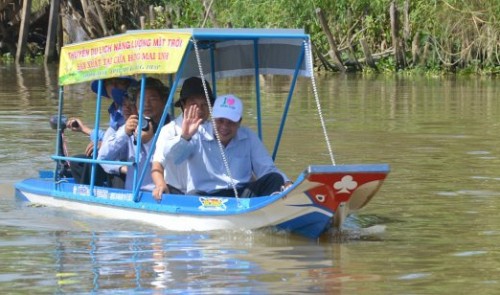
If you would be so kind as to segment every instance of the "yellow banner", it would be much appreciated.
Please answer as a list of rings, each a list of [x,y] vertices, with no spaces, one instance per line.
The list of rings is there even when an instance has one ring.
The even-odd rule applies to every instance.
[[[133,32],[95,40],[79,44],[68,45],[62,48],[59,69],[59,85],[65,85],[93,80],[138,74],[149,74],[172,73],[177,72],[179,66],[189,41],[191,34],[187,33],[159,32]]]

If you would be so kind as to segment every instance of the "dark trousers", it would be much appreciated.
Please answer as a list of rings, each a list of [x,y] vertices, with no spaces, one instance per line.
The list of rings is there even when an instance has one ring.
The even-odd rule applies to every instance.
[[[125,188],[125,183],[126,175],[123,174],[119,175],[115,175],[107,174],[108,176],[108,180],[110,177],[111,181],[111,187],[116,188],[121,188],[121,189]]]
[[[282,187],[284,184],[284,179],[282,175],[278,173],[273,172],[265,175],[255,181],[243,184],[240,184],[237,188],[238,196],[242,198],[247,198],[259,196],[266,196],[270,195],[275,192],[280,192]],[[214,196],[235,197],[234,190],[231,188],[225,189],[215,190],[210,192],[206,192],[195,190],[188,192],[187,194],[195,195]]]
[[[180,190],[173,186],[169,184],[167,184],[168,188],[170,194],[177,194],[184,195],[184,193]]]
[[[81,184],[90,184],[91,174],[92,168],[92,164],[88,163],[76,162],[70,162],[71,173],[76,183]],[[100,165],[96,164],[95,169],[96,169],[95,176],[95,186],[111,186],[111,175],[109,175],[104,171]],[[83,155],[76,155],[72,157],[91,159],[89,156]]]

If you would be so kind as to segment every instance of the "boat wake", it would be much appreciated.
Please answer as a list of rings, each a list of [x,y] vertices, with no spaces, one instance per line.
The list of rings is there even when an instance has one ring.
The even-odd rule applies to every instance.
[[[384,235],[386,231],[386,225],[380,223],[385,223],[383,218],[377,218],[376,216],[362,217],[353,214],[346,219],[341,229],[332,228],[324,234],[324,237],[330,241],[328,242],[340,243],[344,243],[361,240],[366,241],[380,241],[384,240]]]

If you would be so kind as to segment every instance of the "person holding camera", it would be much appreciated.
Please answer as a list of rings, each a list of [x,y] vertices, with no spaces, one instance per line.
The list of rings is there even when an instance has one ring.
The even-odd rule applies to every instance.
[[[164,110],[170,90],[160,80],[151,77],[147,77],[145,82],[143,120],[144,126],[138,127],[139,118],[136,105],[133,112],[127,119],[124,125],[117,129],[114,137],[104,140],[99,151],[98,159],[103,160],[126,161],[135,161],[136,149],[140,149],[140,158],[137,166],[140,172],[145,165],[150,172],[151,168],[151,162],[146,163],[146,156],[153,147],[151,141],[155,133]],[[126,174],[125,185],[125,189],[133,189],[133,184],[134,166],[122,166],[119,171]],[[140,189],[152,190],[153,182],[149,173],[146,174]],[[131,87],[129,90],[130,95],[138,101],[140,94],[139,87]],[[137,136],[141,136],[141,146],[138,146]],[[167,117],[166,124],[170,121]]]
[[[93,150],[94,146],[94,134],[95,130],[97,130],[98,134],[98,148],[105,133],[101,130],[99,129],[92,129],[90,128],[81,121],[81,119],[74,117],[68,119],[67,123],[66,128],[74,132],[80,132],[86,135],[90,138],[90,143],[86,146],[84,155],[88,157],[92,157]]]

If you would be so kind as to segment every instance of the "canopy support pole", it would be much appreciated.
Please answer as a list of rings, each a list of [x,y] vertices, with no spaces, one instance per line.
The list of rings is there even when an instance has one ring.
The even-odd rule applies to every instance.
[[[291,84],[290,89],[286,103],[283,113],[280,125],[276,139],[272,156],[273,161],[275,160],[281,139],[288,112],[292,97],[296,84],[301,65],[304,59],[304,56],[305,50],[303,45],[301,50],[300,55],[297,62],[293,77]]]
[[[93,152],[92,159],[96,161],[98,151],[98,147],[100,116],[101,103],[102,89],[105,85],[102,79],[98,81],[98,88],[96,102],[96,116],[94,124],[94,132],[92,140],[94,144],[93,148]],[[91,165],[90,191],[91,196],[94,196],[95,177],[96,169],[96,164],[94,161]]]
[[[217,79],[215,75],[216,72],[215,67],[215,55],[213,46],[211,46],[210,49],[210,55],[211,73],[211,77],[212,91],[213,91],[212,95],[215,97],[217,97],[217,85],[216,81]]]
[[[63,101],[64,91],[63,86],[60,86],[59,89],[58,111],[57,120],[57,133],[55,154],[59,156],[61,155],[61,152],[64,152],[61,146],[63,144],[62,139],[62,132],[61,120],[63,105]],[[54,175],[54,179],[55,183],[57,183],[59,179],[59,174],[61,167],[61,161],[57,159]]]
[[[258,137],[262,140],[263,138],[262,123],[261,114],[261,106],[260,85],[260,71],[259,54],[258,39],[254,40],[254,53],[255,73],[255,77],[256,97],[257,119]]]
[[[146,75],[142,73],[141,77],[140,96],[139,100],[138,121],[137,136],[135,140],[136,146],[134,163],[133,168],[134,166],[133,183],[133,191],[134,201],[141,187],[142,181],[137,183],[138,176],[138,172],[141,154],[142,144],[142,131],[141,127],[144,119],[143,117],[144,103],[145,90],[146,82]],[[144,170],[147,165],[143,167]]]

